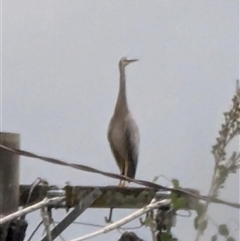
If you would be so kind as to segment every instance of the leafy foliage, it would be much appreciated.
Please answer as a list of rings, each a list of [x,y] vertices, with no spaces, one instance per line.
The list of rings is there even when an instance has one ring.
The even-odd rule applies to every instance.
[[[216,139],[216,144],[212,148],[212,153],[214,157],[215,165],[210,190],[205,203],[199,202],[196,208],[196,216],[194,220],[194,226],[196,230],[198,230],[196,241],[198,241],[206,229],[208,225],[207,211],[211,200],[212,199],[218,196],[220,189],[224,188],[225,183],[230,174],[236,173],[240,166],[240,153],[235,152],[228,158],[226,154],[226,147],[234,137],[240,133],[240,87],[237,87],[237,91],[232,100],[233,104],[231,109],[227,112],[224,113],[225,121],[220,130],[219,135]],[[144,221],[145,226],[153,227],[155,224],[158,231],[157,240],[166,241],[178,240],[173,238],[170,231],[171,229],[171,223],[164,223],[167,219],[168,211],[164,210],[158,210],[158,215],[147,216],[145,222]],[[174,215],[177,210],[183,209],[186,205],[187,200],[184,196],[177,192],[172,192],[170,195]],[[211,237],[211,241],[217,241],[219,237],[223,238],[227,241],[235,241],[235,239],[231,236],[228,228],[226,224],[222,224],[218,226],[217,233]],[[176,189],[180,188],[179,180],[175,179],[172,179],[172,186]],[[152,182],[157,182],[160,176],[155,176]]]
[[[207,226],[207,219],[206,215],[207,213],[208,207],[212,198],[217,197],[220,189],[224,188],[224,185],[229,175],[230,174],[235,173],[240,166],[240,153],[233,152],[230,158],[226,158],[226,147],[235,136],[240,134],[240,88],[238,84],[237,87],[236,93],[232,100],[233,104],[231,110],[224,113],[225,120],[224,125],[223,123],[219,132],[219,137],[216,138],[216,144],[212,148],[212,153],[214,157],[215,161],[215,166],[211,185],[207,200],[204,206],[198,206],[197,212],[197,216],[194,220],[194,226],[198,231],[196,240],[198,241],[201,235]],[[226,225],[224,224],[219,226],[218,231],[219,235],[223,236],[230,240],[233,238],[229,237],[228,238],[229,232]],[[212,236],[212,241],[217,240],[217,235]]]
[[[171,193],[170,197],[171,197],[172,204],[175,211],[182,209],[185,205],[186,203],[185,198],[181,196],[177,193]],[[175,179],[172,179],[172,183],[174,187],[174,188],[178,188],[180,187],[179,180]]]
[[[226,240],[227,241],[236,241],[234,238],[229,236]]]
[[[229,236],[230,233],[228,228],[226,224],[222,224],[218,226],[218,233],[212,236],[211,241],[217,241],[218,236],[221,236],[227,238],[224,240],[229,241],[236,241],[233,237]]]
[[[179,184],[179,180],[175,179],[172,179],[172,183],[174,187],[175,188],[179,188],[180,187]]]
[[[172,241],[172,236],[170,234],[166,233],[162,233],[160,236],[160,240],[163,241]]]
[[[208,220],[206,219],[199,224],[199,220],[201,216],[197,216],[194,220],[194,226],[196,230],[199,230],[203,233],[207,227],[208,223]]]

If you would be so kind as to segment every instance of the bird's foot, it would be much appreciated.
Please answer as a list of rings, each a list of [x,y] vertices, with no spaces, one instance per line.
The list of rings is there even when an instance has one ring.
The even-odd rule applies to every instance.
[[[123,185],[123,181],[121,179],[118,185],[118,187],[122,187]]]
[[[122,181],[120,185],[119,183],[119,187],[124,188],[128,188],[128,182],[124,181]]]
[[[118,186],[122,188],[126,188],[126,184],[124,180],[122,180],[120,181]]]

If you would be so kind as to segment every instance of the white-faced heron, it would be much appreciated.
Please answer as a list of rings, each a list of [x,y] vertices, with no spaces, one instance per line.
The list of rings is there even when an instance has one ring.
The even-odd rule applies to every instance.
[[[114,112],[109,125],[108,134],[108,140],[110,144],[111,150],[118,166],[122,175],[132,178],[135,178],[136,170],[138,162],[139,148],[139,134],[138,127],[129,110],[127,102],[126,93],[126,80],[125,67],[129,64],[133,62],[137,61],[137,59],[128,60],[127,58],[123,57],[119,62],[120,79],[120,83],[118,96]],[[125,186],[125,181],[120,181],[119,186]]]

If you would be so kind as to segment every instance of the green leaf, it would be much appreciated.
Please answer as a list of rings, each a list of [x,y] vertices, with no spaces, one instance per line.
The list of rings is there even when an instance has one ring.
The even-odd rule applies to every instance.
[[[194,227],[197,231],[198,227],[198,224],[199,216],[197,216],[194,220]]]
[[[177,198],[173,205],[174,209],[177,210],[178,210],[184,207],[185,205],[185,198],[181,197],[179,198]]]
[[[226,237],[229,235],[229,231],[226,225],[227,224],[221,224],[220,226],[219,224],[218,230],[219,234]]]
[[[226,240],[227,241],[236,241],[234,238],[229,236]]]
[[[171,192],[170,197],[174,208],[176,206],[177,200],[178,198],[176,193],[172,193]]]
[[[153,220],[151,220],[153,219],[149,216],[148,215],[144,222],[144,225],[147,227],[149,227]]]
[[[179,188],[179,181],[176,179],[172,179],[172,183],[174,187],[175,188]]]
[[[155,176],[152,181],[153,183],[157,182],[157,181],[159,178],[159,176]]]
[[[198,215],[202,215],[204,210],[204,204],[200,203],[197,205],[197,206],[196,210]]]
[[[168,233],[164,233],[160,235],[160,240],[163,241],[171,241],[172,240],[170,235]]]
[[[208,220],[203,220],[202,223],[199,224],[199,222],[200,216],[197,216],[194,220],[194,226],[196,230],[200,230],[202,232],[206,229],[208,222]]]
[[[205,232],[204,231],[206,228],[208,224],[208,220],[204,220],[200,225],[199,229],[201,232]]]
[[[211,241],[217,241],[217,234],[216,234],[211,237]]]

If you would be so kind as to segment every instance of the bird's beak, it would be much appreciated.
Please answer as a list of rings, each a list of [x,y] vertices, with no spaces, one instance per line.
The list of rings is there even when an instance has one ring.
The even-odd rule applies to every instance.
[[[140,60],[137,59],[131,59],[126,61],[129,63],[135,62]]]

